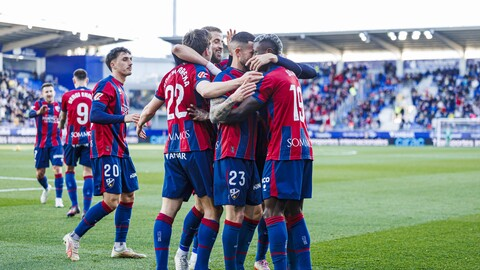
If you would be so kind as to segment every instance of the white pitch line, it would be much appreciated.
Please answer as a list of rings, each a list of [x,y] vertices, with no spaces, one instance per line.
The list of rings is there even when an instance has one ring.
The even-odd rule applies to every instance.
[[[12,188],[10,189],[0,189],[0,193],[4,192],[8,192],[25,191],[30,191],[43,190],[43,188]]]
[[[35,181],[37,180],[36,178],[32,178],[16,177],[4,176],[0,176],[0,180],[12,180],[29,181]]]
[[[45,189],[41,188],[12,188],[8,189],[0,189],[0,193],[8,192],[25,191],[42,191]],[[83,188],[83,186],[77,186],[77,190]]]

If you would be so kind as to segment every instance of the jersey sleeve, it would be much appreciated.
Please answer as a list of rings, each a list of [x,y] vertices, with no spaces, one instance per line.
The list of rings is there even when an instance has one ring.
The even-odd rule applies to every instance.
[[[169,77],[170,73],[170,72],[164,76],[163,77],[155,93],[155,97],[160,100],[165,101],[166,97],[165,96],[165,91],[164,86],[166,78]]]
[[[104,83],[97,85],[97,86],[94,90],[94,94],[93,98],[92,103],[101,103],[105,105],[106,107],[111,102],[113,102],[115,88],[110,84],[112,83],[106,82],[108,83]]]
[[[200,81],[206,81],[211,82],[212,80],[211,74],[209,72],[206,67],[199,65],[195,64],[195,88]]]
[[[266,103],[268,99],[269,99],[273,92],[274,87],[273,82],[270,78],[269,76],[265,76],[263,80],[257,84],[257,87],[255,92],[253,96],[258,101],[263,104],[264,103]]]
[[[66,93],[62,96],[61,105],[61,111],[66,112],[67,110],[67,103],[68,99],[67,97],[67,93]]]

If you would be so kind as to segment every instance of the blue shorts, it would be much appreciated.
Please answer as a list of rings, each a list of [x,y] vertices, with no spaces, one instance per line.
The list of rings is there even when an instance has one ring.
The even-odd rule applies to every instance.
[[[49,166],[49,161],[51,162],[53,166],[63,166],[63,151],[61,146],[54,146],[52,147],[48,147],[42,148],[36,147],[34,148],[34,152],[35,168],[39,169],[40,168],[48,168]]]
[[[195,194],[199,197],[210,196],[208,197],[213,198],[213,150],[206,150],[204,151],[169,153],[164,154],[165,162],[164,160],[165,173],[162,197],[173,199],[183,198],[184,201],[188,201],[191,195],[193,190],[195,190]]]
[[[84,145],[75,145],[65,144],[63,148],[64,150],[64,160],[66,165],[68,166],[72,166],[76,167],[77,166],[77,162],[78,160],[80,164],[84,166],[91,167],[90,150],[90,148],[88,144]]]
[[[262,198],[260,180],[255,161],[236,158],[225,158],[214,162],[214,205],[232,205],[236,206],[257,205],[262,203]]]
[[[122,158],[115,156],[103,156],[101,157],[92,159],[92,169],[94,181],[94,195],[99,196],[106,192],[113,194],[130,193],[139,189],[137,175],[134,165],[130,157]]]
[[[299,200],[312,197],[312,160],[266,160],[262,181],[262,189],[263,199],[265,200],[271,197],[275,197],[279,199],[288,200]]]

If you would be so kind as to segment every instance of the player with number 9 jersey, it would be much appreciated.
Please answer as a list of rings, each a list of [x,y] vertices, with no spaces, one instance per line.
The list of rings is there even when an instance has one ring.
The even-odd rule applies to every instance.
[[[85,87],[80,87],[66,92],[62,97],[62,111],[67,112],[67,123],[66,127],[67,131],[65,134],[65,144],[72,145],[88,145],[90,140],[90,122],[89,117],[92,101],[92,91]]]

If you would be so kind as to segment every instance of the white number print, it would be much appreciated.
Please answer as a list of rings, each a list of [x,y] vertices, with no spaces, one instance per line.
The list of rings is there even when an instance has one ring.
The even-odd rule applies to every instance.
[[[303,122],[305,121],[303,100],[301,87],[299,86],[297,87],[296,85],[292,84],[289,91],[293,91],[293,96],[294,106],[293,117],[294,121],[299,121]]]
[[[230,171],[229,174],[229,184],[230,186],[234,186],[237,184],[235,180],[236,180],[239,175],[240,181],[239,179],[238,183],[240,186],[244,186],[245,184],[245,172],[243,171]]]
[[[79,103],[77,107],[77,123],[80,125],[85,125],[88,121],[89,112],[89,108],[87,104],[85,103]]]
[[[111,170],[114,177],[118,177],[119,175],[119,169],[118,165],[114,164],[112,167],[110,164],[105,164],[104,167],[104,176],[106,177],[110,177],[111,175],[110,170]]]
[[[166,97],[167,100],[168,98],[167,107],[167,120],[170,120],[176,117],[178,119],[185,117],[188,113],[185,111],[181,111],[179,110],[179,106],[181,103],[184,97],[184,89],[182,85],[178,84],[176,84],[174,89],[173,85],[169,85],[167,86],[165,91]],[[174,100],[175,100],[175,108],[174,113],[173,111],[172,113],[170,108]]]

